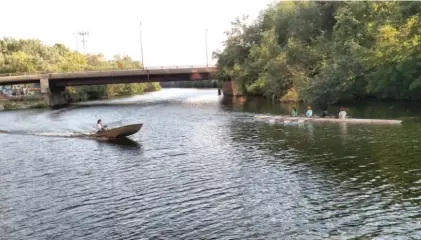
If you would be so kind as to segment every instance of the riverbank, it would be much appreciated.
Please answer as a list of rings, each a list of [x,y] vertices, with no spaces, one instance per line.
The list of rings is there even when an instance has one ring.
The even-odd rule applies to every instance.
[[[161,90],[161,85],[157,82],[150,83],[139,83],[121,84],[99,85],[85,86],[67,87],[66,92],[68,96],[70,102],[76,102],[94,100],[107,99],[111,99],[114,97],[132,96],[133,95],[142,94],[148,92],[152,92]]]
[[[4,99],[0,100],[0,111],[3,110],[7,111],[8,110],[15,110],[28,109],[43,108],[47,108],[48,106],[48,102],[46,98],[39,96],[35,96],[37,97],[25,97],[9,99]]]
[[[68,87],[66,90],[67,97],[69,103],[73,103],[96,100],[102,100],[119,98],[132,96],[135,95],[140,95],[149,92],[160,91],[161,87],[159,83],[134,83],[130,84],[118,84],[108,85]],[[16,97],[0,100],[0,110],[18,110],[22,109],[45,108],[49,107],[47,98],[43,96],[22,96],[20,97]]]

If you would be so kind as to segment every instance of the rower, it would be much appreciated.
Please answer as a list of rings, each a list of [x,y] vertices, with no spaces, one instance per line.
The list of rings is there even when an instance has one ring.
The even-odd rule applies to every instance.
[[[342,107],[341,106],[340,111],[338,115],[339,119],[345,119],[347,114],[345,110],[344,111],[344,107]]]
[[[292,117],[297,117],[297,111],[295,107],[294,107],[291,113]]]
[[[102,121],[100,118],[97,122],[97,126],[98,132],[101,132],[107,130],[107,126],[105,126],[107,125],[103,126]]]
[[[322,111],[321,117],[323,118],[328,116],[328,112],[327,107],[324,107]]]
[[[308,109],[306,113],[306,117],[310,118],[311,116],[312,118],[312,111],[310,106],[308,106],[307,109]]]

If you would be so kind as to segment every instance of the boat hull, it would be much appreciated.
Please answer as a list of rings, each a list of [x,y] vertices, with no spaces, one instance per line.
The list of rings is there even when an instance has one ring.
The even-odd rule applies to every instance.
[[[124,138],[128,136],[132,135],[136,133],[142,128],[143,124],[131,124],[133,125],[128,125],[116,128],[110,129],[100,132],[99,132],[89,135],[90,137],[101,138],[115,139],[120,138]]]
[[[347,118],[343,119],[335,118],[316,118],[294,117],[276,116],[264,115],[258,115],[260,116],[255,116],[255,119],[279,122],[283,122],[287,123],[292,122],[302,123],[307,122],[330,122],[349,123],[380,124],[401,124],[403,120],[396,120],[374,119],[363,119]]]

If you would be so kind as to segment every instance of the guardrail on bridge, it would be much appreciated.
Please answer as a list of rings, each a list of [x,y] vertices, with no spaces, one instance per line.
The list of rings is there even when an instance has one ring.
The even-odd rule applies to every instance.
[[[17,76],[31,75],[44,74],[53,74],[51,73],[58,74],[63,73],[63,74],[67,73],[71,73],[92,72],[115,72],[122,71],[141,70],[145,70],[145,71],[149,70],[170,69],[184,69],[205,68],[213,68],[217,66],[215,65],[184,65],[179,66],[156,66],[140,68],[117,69],[110,69],[106,70],[106,69],[101,70],[95,69],[86,69],[81,71],[61,72],[24,72],[10,73],[6,73],[0,74],[0,77]]]

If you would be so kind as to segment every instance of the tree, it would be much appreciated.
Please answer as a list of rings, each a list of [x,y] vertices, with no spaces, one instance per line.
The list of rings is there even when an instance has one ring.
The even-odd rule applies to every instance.
[[[10,38],[0,39],[0,73],[21,73],[50,72],[66,72],[96,70],[114,70],[118,69],[117,62],[121,62],[123,69],[140,69],[142,65],[141,63],[132,59],[128,56],[121,56],[117,55],[111,60],[106,60],[102,54],[89,54],[85,55],[71,50],[62,44],[56,44],[52,46],[43,45],[40,41],[35,39],[21,40]],[[68,91],[74,100],[84,100],[102,98],[108,96],[133,94],[148,91],[160,90],[160,85],[157,83],[134,83],[132,84],[121,84],[105,86],[84,86],[69,88]]]
[[[292,90],[297,91],[300,100],[328,103],[374,96],[381,99],[421,99],[420,41],[421,37],[421,4],[417,2],[287,2],[281,1],[266,8],[253,23],[245,24],[245,19],[238,19],[233,22],[222,51],[215,51],[214,55],[217,59],[218,79],[233,79],[241,89],[243,94],[256,95],[279,98]]]

